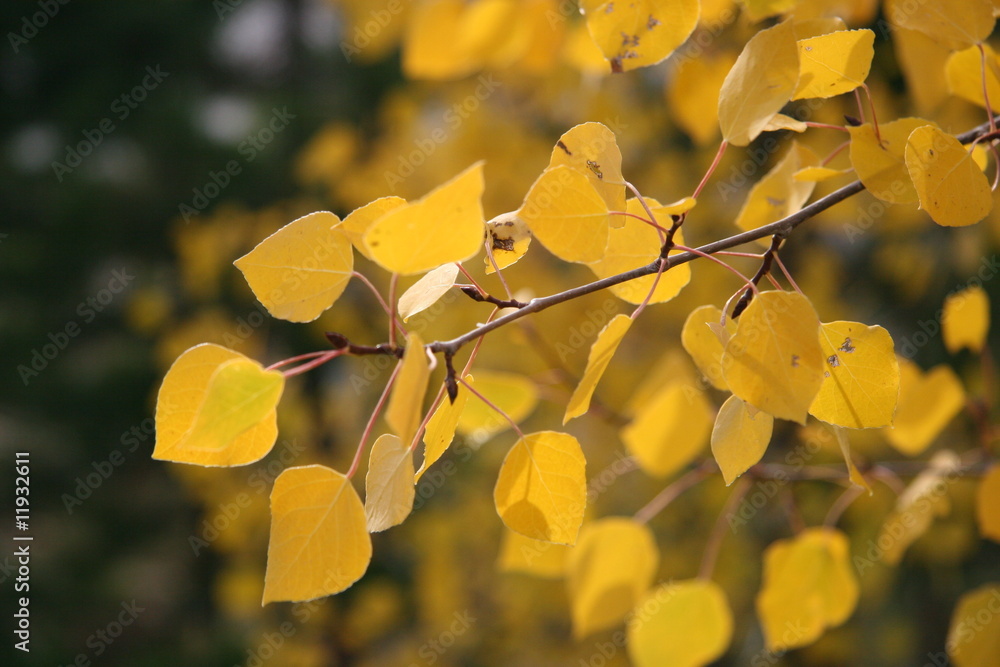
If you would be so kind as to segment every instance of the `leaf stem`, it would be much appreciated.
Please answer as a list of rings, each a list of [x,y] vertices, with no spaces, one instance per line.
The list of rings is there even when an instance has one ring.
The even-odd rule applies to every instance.
[[[525,437],[517,423],[504,411],[488,399],[475,389],[467,382],[462,378],[457,378],[458,382],[462,384],[472,394],[478,398],[485,404],[507,420],[519,438],[524,439]]]
[[[346,475],[348,479],[352,479],[359,466],[361,457],[368,439],[380,414],[401,367],[402,363],[397,363],[384,388],[377,403],[370,416],[362,435],[350,468]]]
[[[644,506],[637,511],[632,518],[643,525],[647,523],[686,491],[692,488],[712,474],[713,461],[706,459],[702,464],[692,469],[668,485]]]

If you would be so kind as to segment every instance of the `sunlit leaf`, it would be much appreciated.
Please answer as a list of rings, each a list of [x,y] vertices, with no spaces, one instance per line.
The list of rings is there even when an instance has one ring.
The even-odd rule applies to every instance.
[[[891,24],[904,28],[921,32],[935,41],[953,50],[960,50],[985,40],[993,30],[994,22],[993,10],[990,0],[921,0],[920,5],[904,2],[892,2],[886,8],[886,16]]]
[[[716,139],[719,133],[718,116],[718,101],[722,85],[728,73],[735,63],[735,55],[726,52],[713,57],[686,58],[678,64],[666,89],[667,99],[672,115],[680,127],[699,145],[705,145]]]
[[[608,209],[614,211],[624,211],[626,195],[623,175],[621,169],[622,157],[614,133],[601,123],[588,122],[573,127],[562,135],[553,149],[550,158],[549,169],[559,166],[567,166],[585,176],[607,205]],[[623,222],[621,216],[612,216],[611,223],[618,228]]]
[[[636,621],[628,624],[627,644],[629,656],[636,667],[661,667],[665,665],[676,667],[698,667],[712,663],[726,652],[732,637],[733,619],[725,594],[719,586],[710,580],[696,579],[663,584],[649,591],[636,606]]]
[[[609,208],[601,195],[593,186],[588,176],[565,164],[545,170],[533,184],[517,214],[528,226],[534,236],[555,256],[569,262],[592,262],[601,258],[605,252],[610,224]]]
[[[782,130],[789,130],[798,133],[803,133],[808,129],[808,125],[804,122],[789,116],[781,113],[777,113],[767,122],[762,131],[767,132]]]
[[[527,378],[520,374],[497,371],[477,370],[475,374],[475,387],[477,391],[503,411],[516,423],[527,417],[534,409],[538,400],[538,393],[534,384]],[[467,402],[459,417],[457,429],[459,433],[479,443],[484,442],[493,435],[510,428],[509,422],[502,416],[475,396],[471,396]]]
[[[511,530],[504,530],[498,564],[500,571],[522,573],[545,578],[559,578],[566,574],[571,547],[564,545],[532,539]]]
[[[643,407],[634,420],[621,431],[621,438],[644,471],[653,476],[665,477],[678,471],[697,457],[707,442],[712,424],[712,408],[703,392],[697,388],[680,382],[673,382],[663,388]]]
[[[932,126],[926,126],[915,129],[906,142],[905,159],[908,171],[917,193],[921,208],[925,210],[936,223],[945,226],[966,226],[982,220],[990,211],[993,205],[991,188],[987,178],[973,160],[970,154],[956,138]]]
[[[983,84],[983,70],[982,55],[978,47],[974,46],[959,52],[952,53],[948,59],[945,70],[948,89],[950,93],[985,108]],[[1000,62],[995,51],[987,44],[982,44],[985,53],[987,94],[992,107],[996,100],[1000,100]]]
[[[590,350],[584,374],[569,401],[563,419],[564,424],[570,420],[587,412],[596,387],[632,322],[631,318],[623,314],[618,314],[600,331]]]
[[[367,529],[371,532],[380,532],[403,522],[412,511],[415,495],[413,482],[414,470],[412,455],[408,445],[392,434],[384,434],[378,438],[372,446],[366,482],[365,509]]]
[[[944,342],[949,352],[954,353],[966,347],[977,353],[981,352],[985,344],[990,322],[990,298],[980,286],[972,286],[951,294],[945,300],[941,319]]]
[[[363,240],[368,229],[380,218],[390,211],[407,204],[405,199],[395,196],[384,196],[356,209],[346,216],[341,224],[340,229],[346,233],[354,247],[369,260],[373,259]]]
[[[869,29],[839,31],[798,41],[799,71],[798,85],[792,99],[827,98],[851,91],[863,84],[869,73],[874,52],[873,48],[875,33]]]
[[[993,465],[979,483],[976,499],[976,514],[981,536],[1000,543],[1000,465]]]
[[[714,305],[704,305],[693,310],[686,319],[681,333],[681,343],[703,375],[719,390],[728,391],[728,386],[724,378],[722,369],[723,343],[709,325],[713,324],[718,325],[722,319],[722,311]],[[728,317],[725,326],[729,336],[735,332],[737,323]]]
[[[946,644],[949,656],[956,667],[991,667],[997,664],[997,658],[1000,654],[1000,615],[997,610],[1000,599],[1000,584],[987,584],[963,595],[958,601],[952,615]]]
[[[923,452],[927,447],[962,409],[965,403],[965,391],[960,381],[950,367],[941,364],[925,373],[911,361],[898,357],[900,376],[900,393],[892,427],[882,430],[885,436],[894,447],[905,454],[913,456]]]
[[[808,148],[794,140],[789,150],[779,163],[754,185],[736,219],[735,224],[742,229],[747,230],[754,229],[797,212],[807,202],[815,187],[815,182],[797,180],[795,176],[802,168],[819,165],[819,158]]]
[[[502,270],[515,263],[525,255],[530,245],[531,239],[531,234],[526,223],[518,217],[516,212],[508,212],[492,219],[486,223],[487,237],[494,263]],[[485,256],[486,274],[492,274],[495,270],[489,256]]]
[[[917,193],[913,186],[905,161],[906,141],[914,129],[927,125],[929,121],[919,118],[902,118],[879,125],[879,138],[875,133],[874,126],[870,122],[859,126],[847,126],[851,137],[850,152],[851,163],[859,179],[873,196],[890,203],[909,203],[918,201]]]
[[[395,433],[407,447],[411,443],[422,418],[423,401],[430,375],[429,361],[421,339],[418,334],[411,332],[408,336],[401,366],[393,386],[386,411],[386,420]]]
[[[759,462],[766,450],[771,438],[773,426],[773,417],[767,413],[755,409],[735,396],[730,396],[719,410],[711,436],[711,446],[713,455],[721,470],[727,486],[752,466]]]
[[[697,25],[700,9],[699,0],[636,0],[628,3],[597,0],[581,0],[579,6],[585,16],[590,33],[615,72],[623,72],[655,64],[665,59],[686,40]]]
[[[423,463],[414,475],[414,484],[418,483],[425,471],[445,453],[453,440],[460,417],[468,401],[469,393],[464,385],[459,384],[458,392],[454,401],[442,400],[428,422],[423,438],[425,448]],[[467,375],[464,379],[468,384],[473,384],[473,376]]]
[[[432,306],[454,286],[459,269],[455,263],[450,263],[441,266],[427,273],[401,295],[398,304],[398,311],[404,322],[414,315]]]
[[[312,465],[286,469],[276,478],[271,495],[271,527],[263,599],[263,604],[276,601],[303,601],[334,594],[347,589],[365,573],[371,558],[371,540],[367,529],[364,507],[349,480],[342,474],[325,466]]]
[[[850,170],[840,170],[827,167],[812,166],[801,169],[794,174],[794,180],[799,181],[821,182],[850,173]]]

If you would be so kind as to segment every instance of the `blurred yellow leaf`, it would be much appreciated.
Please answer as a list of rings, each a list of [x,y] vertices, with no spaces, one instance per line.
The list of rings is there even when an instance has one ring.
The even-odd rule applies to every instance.
[[[733,619],[725,594],[719,586],[710,580],[696,579],[663,584],[649,591],[637,605],[635,611],[637,622],[628,623],[627,645],[629,656],[636,667],[699,667],[712,663],[726,652],[732,637]]]
[[[414,475],[414,484],[418,483],[426,470],[443,455],[453,441],[459,419],[467,403],[469,393],[463,384],[459,384],[458,391],[454,403],[445,397],[439,405],[429,420],[423,437],[423,441],[425,446],[423,463]],[[467,375],[464,379],[468,384],[473,384],[473,376]]]
[[[834,434],[848,470],[848,477],[850,482],[856,486],[866,490],[869,496],[874,494],[867,480],[858,469],[851,455],[851,449],[847,430],[843,427],[834,425],[828,427]]]
[[[993,465],[979,483],[976,499],[976,513],[981,535],[985,538],[1000,542],[1000,465]]]
[[[408,445],[392,434],[384,434],[377,439],[371,449],[368,472],[366,478],[365,513],[368,532],[380,532],[403,522],[412,511],[415,495],[413,482],[414,470],[412,455]]]
[[[805,167],[818,166],[820,160],[813,151],[793,140],[791,147],[779,163],[753,186],[734,223],[743,230],[750,230],[783,218],[796,212],[807,202],[815,187],[815,182],[797,180],[794,175]]]
[[[946,644],[948,653],[956,667],[995,667],[1000,652],[1000,585],[994,583],[985,585],[965,594],[959,599],[952,616]]]
[[[260,365],[238,353],[214,344],[200,344],[184,352],[169,369],[158,393],[155,419],[156,441],[152,457],[156,459],[210,466],[231,466],[248,464],[263,458],[273,447],[277,434],[275,409],[284,388],[284,377],[280,372],[264,370]]]
[[[274,317],[294,322],[307,322],[315,320],[321,313],[330,307],[343,292],[353,272],[353,252],[349,237],[339,229],[339,219],[331,213],[323,211],[304,216],[286,225],[260,243],[250,252],[233,263],[242,272],[254,294]]]
[[[271,526],[263,600],[263,604],[275,601],[303,601],[338,593],[348,588],[365,573],[371,558],[371,540],[366,527],[365,510],[350,481],[343,474],[322,465],[287,468],[276,478],[271,495]]]
[[[952,53],[948,59],[945,70],[948,89],[950,93],[985,108],[983,85],[983,67],[982,56],[978,47],[974,46],[962,51]],[[987,94],[992,107],[994,100],[1000,100],[1000,62],[995,51],[987,44],[982,44],[985,53]]]
[[[992,209],[992,192],[989,182],[969,153],[956,138],[930,125],[914,129],[907,141],[905,151],[906,165],[920,202],[920,207],[926,211],[936,223],[945,226],[966,226],[982,220]]]
[[[660,557],[654,536],[647,526],[628,518],[612,517],[588,523],[581,531],[578,543],[570,552],[568,570],[568,585],[574,636],[579,639],[595,632],[615,626],[636,606],[653,581]]]
[[[792,99],[827,98],[849,92],[862,85],[869,73],[873,56],[874,32],[868,29],[838,31],[798,41],[799,71],[798,85]]]
[[[662,388],[638,413],[635,419],[621,431],[621,438],[644,471],[656,477],[666,477],[676,472],[692,461],[700,453],[707,441],[712,424],[712,408],[703,392],[694,386],[675,381]]]
[[[667,100],[671,113],[679,126],[699,145],[706,145],[715,139],[719,133],[718,116],[718,101],[721,88],[728,73],[737,60],[733,53],[725,52],[718,55],[684,59],[678,64],[666,89]]]
[[[768,29],[760,31],[748,41],[722,86],[719,97],[719,120],[724,139],[735,146],[746,146],[757,137],[775,114],[788,102],[796,87],[798,79],[798,51],[793,24],[787,21]]]
[[[932,114],[948,97],[945,70],[945,64],[950,54],[949,50],[922,32],[898,28],[893,29],[892,40],[896,58],[905,77],[906,86],[918,111],[923,114]],[[883,4],[887,15],[893,0],[886,0]],[[905,3],[910,0],[898,0]]]
[[[567,166],[585,176],[605,202],[609,211],[624,211],[626,195],[623,175],[621,169],[622,157],[614,133],[601,123],[588,122],[573,127],[562,135],[551,152],[549,169],[561,166]],[[611,221],[613,226],[620,227],[623,221],[621,216],[612,216]]]
[[[428,0],[415,4],[412,15],[406,25],[402,53],[402,70],[407,77],[417,79],[443,80],[460,78],[474,72],[482,63],[470,55],[459,38],[461,22],[466,3],[462,0]]]
[[[591,399],[597,385],[625,335],[629,330],[632,320],[628,315],[618,314],[600,331],[590,350],[584,374],[569,401],[563,419],[563,424],[574,418],[588,412]]]
[[[793,538],[774,542],[765,550],[762,588],[757,597],[756,604],[768,650],[778,652],[810,644],[820,637],[827,628],[841,625],[854,611],[859,596],[859,587],[850,562],[850,549],[847,537],[839,531],[828,528],[807,528]]]
[[[475,374],[476,379],[475,387],[478,392],[502,410],[516,423],[527,417],[534,409],[538,400],[538,393],[535,384],[521,374],[484,370],[479,369]],[[510,428],[509,422],[477,397],[472,396],[460,414],[457,427],[459,433],[481,443],[493,435]]]
[[[478,162],[415,202],[393,208],[372,223],[364,234],[363,241],[374,260],[388,271],[403,274],[422,273],[446,263],[466,261],[477,253],[483,241],[485,230],[481,198],[484,186],[482,162]]]
[[[905,161],[906,142],[912,131],[929,123],[920,118],[902,118],[878,125],[881,141],[877,138],[872,124],[868,123],[858,126],[847,126],[851,138],[850,155],[851,163],[859,179],[873,196],[890,203],[909,203],[918,201],[917,193],[913,186]]]
[[[906,455],[914,456],[924,451],[965,404],[965,394],[962,384],[950,367],[941,364],[924,374],[919,367],[907,359],[898,357],[900,376],[900,390],[898,403],[892,427],[883,430],[884,435],[895,448]]]
[[[890,3],[885,9],[887,18],[891,24],[911,30],[920,31],[930,38],[952,50],[959,50],[984,41],[992,31],[995,22],[991,0],[922,0],[919,4],[900,2]]]
[[[794,8],[799,0],[740,0],[740,3],[745,7],[747,15],[751,21],[755,22],[773,16],[787,12]]]
[[[767,291],[757,295],[738,319],[736,333],[729,339],[723,358],[724,377],[733,393],[753,406],[774,416],[804,424],[809,408],[823,381],[823,355],[819,340],[819,320],[808,298],[795,292]]]
[[[429,360],[422,340],[418,334],[411,332],[408,336],[400,369],[393,386],[386,411],[386,420],[395,433],[407,447],[411,444],[422,418],[423,401],[430,375]]]
[[[517,212],[508,212],[492,219],[486,223],[487,238],[494,261],[501,270],[515,263],[525,255],[530,245],[531,239],[531,234],[526,223],[518,217]],[[492,274],[495,270],[489,256],[485,256],[484,260],[487,275]]]
[[[808,129],[808,125],[804,122],[781,113],[777,113],[767,122],[762,131],[768,132],[782,130],[790,130],[797,133],[803,133]]]
[[[946,348],[953,354],[966,347],[976,353],[981,352],[985,344],[990,322],[990,300],[985,291],[979,286],[972,286],[949,295],[944,302],[942,318],[942,332]]]
[[[341,228],[348,236],[356,249],[369,260],[374,260],[363,241],[366,232],[376,221],[390,211],[405,205],[407,200],[396,196],[387,196],[379,198],[352,211],[342,222]]]
[[[588,176],[565,164],[545,170],[533,184],[517,214],[527,225],[536,238],[555,256],[569,262],[593,262],[603,257],[607,245],[610,222],[609,209],[601,194],[593,187]]]
[[[589,32],[611,66],[613,72],[622,72],[656,64],[668,57],[677,47],[684,43],[697,24],[700,11],[699,0],[637,0],[627,3],[597,0],[580,0],[579,5],[586,18]]]
[[[498,564],[498,570],[505,572],[517,572],[545,578],[558,578],[565,575],[571,547],[544,541],[531,539],[511,530],[504,530]]]
[[[519,440],[508,453],[502,465],[494,491],[494,498],[498,514],[508,528],[533,539],[571,545],[576,543],[587,500],[585,468],[586,462],[578,441],[571,435],[550,431],[531,433]]]
[[[767,413],[755,409],[735,396],[730,396],[719,410],[711,436],[711,447],[713,455],[721,470],[727,486],[760,460],[767,448],[771,438],[773,426],[773,417]]]
[[[794,174],[794,181],[822,182],[851,172],[848,170],[840,170],[827,167],[812,166],[803,168],[798,171]]]
[[[856,322],[838,321],[820,325],[820,342],[825,360],[825,370],[822,384],[809,409],[810,414],[827,423],[852,428],[875,428],[891,424],[899,393],[899,369],[890,334],[881,326],[868,326]]]
[[[454,286],[459,269],[456,263],[448,263],[430,271],[422,277],[401,295],[398,302],[398,311],[404,322],[414,315],[432,306]]]
[[[722,360],[724,349],[723,343],[709,325],[718,325],[722,320],[722,311],[714,305],[703,305],[693,310],[686,319],[681,332],[681,343],[704,377],[708,379],[715,388],[724,391],[729,389],[723,375]],[[730,336],[736,331],[736,322],[726,317],[726,330]]]

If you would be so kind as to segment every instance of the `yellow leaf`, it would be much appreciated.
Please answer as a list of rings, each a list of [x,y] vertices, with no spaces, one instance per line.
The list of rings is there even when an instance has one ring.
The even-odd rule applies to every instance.
[[[622,158],[614,133],[601,123],[588,122],[573,127],[562,135],[553,149],[550,158],[549,169],[561,166],[566,166],[584,175],[605,202],[610,211],[624,211],[626,195],[623,175],[621,169]],[[612,221],[613,226],[620,227],[623,221],[620,216],[613,216]]]
[[[852,613],[858,600],[859,587],[850,562],[849,543],[844,533],[828,528],[808,528],[794,538],[776,541],[765,550],[762,588],[757,597],[756,604],[765,637],[766,647],[773,652],[782,652],[814,642],[827,628],[841,625]]]
[[[951,54],[946,64],[945,73],[949,92],[986,109],[983,92],[983,74],[982,57],[978,47],[973,47]],[[986,73],[987,93],[992,107],[994,100],[1000,100],[1000,62],[995,51],[987,44],[982,44],[986,54]]]
[[[418,483],[426,470],[443,455],[453,441],[459,419],[467,403],[469,393],[464,385],[459,384],[455,401],[444,400],[440,403],[428,422],[423,438],[425,448],[423,462],[419,470],[415,473],[414,484]],[[474,379],[470,374],[464,378],[467,383],[472,384]]]
[[[533,184],[517,214],[528,226],[534,236],[555,256],[569,262],[594,262],[603,256],[607,245],[610,222],[609,209],[601,195],[593,186],[587,176],[571,167],[562,165],[545,170]]]
[[[994,465],[983,478],[979,484],[977,492],[976,512],[980,533],[984,538],[1000,542],[1000,466]]]
[[[517,572],[545,578],[558,578],[565,575],[571,547],[554,543],[531,539],[511,530],[504,530],[500,555],[498,561],[498,568],[504,572]]]
[[[895,506],[882,525],[877,542],[883,559],[890,566],[897,565],[910,545],[929,529],[935,517],[947,514],[951,508],[947,493],[947,487],[961,469],[961,461],[957,455],[948,449],[935,454],[930,461],[928,467],[916,477],[898,498]]]
[[[492,253],[493,259],[501,270],[515,263],[525,255],[530,245],[531,239],[531,234],[526,223],[517,216],[517,212],[509,212],[495,217],[486,223],[487,239]],[[487,275],[494,273],[494,267],[488,255],[484,259]]]
[[[454,286],[459,269],[456,263],[447,263],[427,273],[402,294],[398,303],[398,311],[404,322],[414,315],[432,306]]]
[[[481,198],[484,186],[482,161],[477,163],[430,192],[418,201],[393,208],[369,226],[362,239],[374,261],[389,271],[402,274],[422,273],[447,263],[464,261],[475,255],[482,245],[485,231]]]
[[[563,424],[574,418],[587,412],[594,391],[623,338],[628,331],[632,322],[631,318],[623,314],[618,314],[600,331],[590,350],[586,367],[584,374],[569,401],[563,419]]]
[[[264,370],[260,365],[238,353],[214,344],[201,344],[187,350],[176,360],[166,374],[158,394],[155,419],[156,441],[152,457],[156,459],[210,466],[228,466],[243,465],[260,460],[272,449],[277,435],[275,408],[283,391],[284,377],[280,372]]]
[[[905,151],[906,165],[920,202],[920,207],[926,211],[936,223],[945,226],[966,226],[982,220],[990,211],[993,205],[990,184],[971,156],[957,139],[929,125],[913,130],[907,141]]]
[[[852,91],[863,84],[869,73],[873,56],[874,32],[868,29],[839,31],[798,41],[799,69],[798,85],[792,99],[827,98]]]
[[[365,573],[371,558],[371,542],[361,501],[349,480],[342,474],[325,466],[311,465],[286,469],[276,478],[271,495],[271,527],[263,599],[263,604],[275,601],[303,601],[338,593],[348,588]]]
[[[343,292],[353,272],[353,252],[349,237],[338,228],[339,219],[331,213],[323,211],[310,214],[289,223],[257,245],[252,251],[235,261],[234,265],[242,272],[254,294],[274,317],[294,322],[307,322],[315,320],[321,313],[330,307]]]
[[[849,481],[853,484],[866,490],[869,496],[873,495],[873,491],[865,478],[857,468],[851,455],[849,439],[845,428],[836,425],[828,427],[833,431],[836,438],[849,473]]]
[[[575,544],[586,506],[587,496],[584,455],[576,438],[568,434],[549,431],[527,434],[516,443],[508,453],[502,465],[494,491],[496,509],[504,524],[511,529],[533,539],[569,545]]]
[[[794,181],[800,181],[821,182],[849,173],[851,170],[841,170],[824,167],[814,166],[801,169],[794,174]]]
[[[815,187],[815,182],[795,180],[795,174],[803,168],[818,165],[820,159],[809,149],[794,140],[789,150],[779,163],[753,186],[734,223],[743,230],[750,230],[783,218],[800,210],[812,194]]]
[[[933,114],[948,97],[945,70],[945,64],[950,54],[949,50],[921,32],[897,28],[893,31],[892,40],[897,60],[904,75],[907,91],[920,113]],[[891,0],[886,0],[884,12],[888,13]],[[899,0],[905,3],[909,0]]]
[[[671,112],[677,123],[691,138],[696,144],[705,145],[713,141],[719,133],[718,118],[718,101],[721,88],[726,76],[735,63],[735,55],[726,52],[713,57],[708,55],[696,58],[686,58],[678,64],[666,89],[667,99]]]
[[[879,125],[881,144],[876,136],[873,125],[868,123],[858,126],[847,126],[851,138],[850,155],[851,163],[859,179],[873,196],[890,203],[905,203],[916,202],[918,198],[907,169],[905,159],[906,141],[914,129],[927,125],[928,121],[918,118],[903,118]]]
[[[666,477],[678,471],[699,455],[708,438],[712,423],[712,409],[703,392],[693,386],[679,382],[673,382],[663,388],[643,407],[634,420],[621,431],[621,438],[644,471],[656,477]]]
[[[462,0],[431,0],[426,2],[416,3],[407,23],[404,36],[402,65],[403,71],[407,77],[415,79],[444,80],[463,77],[475,71],[482,64],[478,59],[472,58],[461,41],[457,36],[461,34],[460,29],[462,16],[467,4]]]
[[[588,29],[593,39],[611,65],[612,72],[622,72],[657,64],[666,58],[679,46],[683,44],[697,25],[700,9],[699,0],[637,0],[629,3],[595,0],[581,0],[579,5],[586,18]]]
[[[534,409],[538,400],[538,393],[534,384],[523,375],[497,371],[477,370],[475,387],[478,392],[502,410],[516,423],[526,418]],[[510,428],[509,422],[477,397],[472,396],[459,416],[457,428],[459,433],[477,443],[483,443],[495,434]]]
[[[886,16],[891,24],[906,29],[920,31],[930,38],[952,50],[959,50],[984,41],[992,32],[995,21],[990,0],[921,0],[919,4],[904,2],[889,3],[885,10]]]
[[[727,486],[760,460],[767,448],[771,438],[773,426],[773,417],[767,413],[756,410],[735,396],[730,396],[719,410],[711,436],[711,446],[713,455],[721,470]]]
[[[363,242],[366,232],[376,221],[390,211],[407,204],[405,199],[395,196],[385,196],[377,199],[352,211],[343,221],[340,228],[347,234],[354,247],[365,257],[370,260],[374,260]]]
[[[652,583],[660,558],[655,539],[648,527],[629,518],[613,517],[588,523],[582,530],[577,545],[570,551],[568,571],[568,585],[574,636],[578,639],[595,632],[615,626],[634,608]]]
[[[738,319],[736,333],[729,339],[723,358],[724,377],[733,393],[753,406],[774,416],[804,424],[810,404],[819,390],[823,379],[823,356],[819,341],[819,320],[809,300],[796,292],[769,291],[758,294]]]
[[[772,118],[789,100],[796,87],[798,78],[798,51],[793,24],[788,21],[759,32],[750,39],[727,76],[719,95],[719,119],[724,139],[735,146],[746,146],[757,137]]]
[[[924,451],[965,404],[965,393],[961,383],[951,368],[941,364],[925,374],[912,362],[898,357],[900,376],[900,393],[892,428],[883,429],[883,433],[892,445],[902,453],[914,456]]]
[[[809,18],[799,18],[804,11],[807,16],[809,7],[799,7],[793,19],[796,38],[799,41],[848,29],[842,18],[833,16],[825,16]],[[816,5],[812,7],[821,12],[830,10],[820,5]]]
[[[948,653],[956,667],[994,667],[1000,654],[1000,613],[996,613],[1000,607],[1000,584],[987,584],[964,595],[960,598],[953,613],[946,644]]]
[[[386,411],[386,420],[395,433],[406,446],[410,445],[419,426],[422,416],[423,401],[430,375],[429,361],[423,342],[418,334],[411,332],[408,336],[400,369],[393,386]]]
[[[825,422],[850,428],[865,428],[882,427],[891,424],[899,393],[899,368],[894,352],[892,339],[884,328],[854,322],[839,321],[820,325],[820,342],[825,360],[824,377],[820,389],[810,407],[810,414]]]
[[[646,265],[659,257],[661,244],[656,229],[641,220],[627,217],[622,228],[609,230],[606,248],[602,258],[587,265],[598,278],[603,278]],[[649,303],[662,303],[675,297],[690,280],[690,267],[685,263],[661,274]],[[639,304],[647,297],[657,277],[653,274],[610,287],[611,293],[629,303]],[[692,209],[697,202],[692,198],[688,197],[671,204],[663,205],[651,198],[644,198],[659,225],[668,228],[671,224],[670,215],[678,215]],[[644,217],[648,217],[637,198],[628,199],[626,212]],[[683,232],[679,229],[674,238],[676,243],[684,244]],[[674,250],[669,254],[676,254],[681,251]]]
[[[681,334],[682,345],[703,375],[717,389],[724,391],[729,389],[723,375],[722,360],[724,350],[723,343],[709,325],[714,324],[718,325],[723,319],[722,310],[712,305],[705,305],[697,308],[690,313],[684,323]],[[726,317],[726,330],[730,336],[736,329],[736,322]]]
[[[699,667],[712,663],[726,652],[732,638],[733,620],[725,594],[719,586],[710,580],[696,579],[661,585],[649,591],[636,607],[634,621],[627,624],[627,649],[632,662],[636,667]]]
[[[789,130],[798,133],[803,133],[808,129],[808,125],[804,122],[781,113],[777,113],[767,122],[762,131],[768,132],[782,130]]]
[[[973,286],[948,295],[944,303],[942,318],[942,331],[946,348],[953,354],[966,347],[979,354],[985,344],[990,322],[990,301],[985,291],[980,286]]]
[[[408,517],[413,508],[415,492],[412,480],[414,476],[412,454],[408,445],[392,434],[384,434],[377,439],[372,447],[366,481],[365,510],[367,528],[369,532],[379,532],[400,524]]]

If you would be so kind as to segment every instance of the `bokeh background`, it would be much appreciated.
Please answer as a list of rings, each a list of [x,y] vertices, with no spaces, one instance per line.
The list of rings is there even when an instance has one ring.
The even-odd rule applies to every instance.
[[[348,359],[290,382],[280,409],[280,442],[265,461],[239,470],[203,469],[152,461],[154,395],[169,364],[191,344],[214,341],[266,362],[325,347],[324,330],[343,331],[359,342],[381,342],[385,327],[376,304],[355,281],[333,309],[309,326],[267,318],[231,262],[298,215],[325,208],[342,216],[379,195],[419,196],[479,159],[486,160],[486,217],[517,208],[560,134],[580,121],[602,121],[617,133],[628,177],[646,194],[668,202],[689,194],[714,155],[718,134],[698,127],[666,92],[679,60],[733,58],[756,27],[729,2],[707,2],[699,39],[666,63],[622,76],[608,76],[579,22],[575,4],[526,0],[496,20],[481,61],[444,68],[439,81],[407,76],[400,48],[415,3],[296,0],[113,3],[3,2],[0,12],[0,335],[4,362],[0,376],[0,477],[12,478],[13,451],[31,451],[31,656],[10,651],[16,664],[191,665],[579,665],[628,664],[621,646],[603,655],[613,633],[572,639],[564,581],[498,571],[502,527],[492,506],[492,482],[513,435],[461,440],[418,494],[418,508],[405,525],[374,538],[375,557],[366,577],[349,591],[316,604],[260,606],[269,516],[267,496],[276,473],[286,466],[322,463],[344,470],[388,371],[370,361]],[[985,372],[972,354],[947,355],[938,334],[926,332],[947,293],[966,284],[998,249],[1000,215],[961,231],[938,228],[912,207],[886,208],[865,193],[810,222],[782,254],[823,318],[882,323],[922,367],[951,364],[974,396],[982,396]],[[951,611],[962,592],[1000,577],[1000,548],[979,539],[972,516],[974,483],[959,482],[950,490],[952,506],[897,569],[880,564],[864,574],[858,612],[816,644],[767,665],[918,665],[943,648]],[[677,332],[693,306],[722,303],[739,286],[729,273],[698,263],[690,285],[674,302],[653,308],[597,393],[606,408],[568,427],[583,440],[593,480],[606,469],[589,516],[632,515],[664,484],[614,464],[624,456],[616,421],[645,379],[685,370]],[[948,95],[941,72],[932,67],[908,73],[880,26],[877,2],[806,2],[803,11],[839,12],[851,27],[876,27],[876,59],[870,81],[881,119],[920,114],[957,133],[984,122],[982,109]],[[747,665],[763,648],[753,609],[763,547],[791,531],[776,500],[747,528],[727,537],[716,573],[736,613],[737,633],[723,664]],[[726,491],[713,477],[652,521],[662,554],[658,580],[694,576]],[[524,330],[489,338],[480,358],[483,368],[521,372],[535,380],[541,398],[525,429],[556,428],[568,394],[565,369]],[[749,186],[782,155],[789,136],[760,161],[730,150],[717,179],[685,229],[692,245],[736,232],[731,223]],[[583,328],[627,307],[602,293],[538,316],[535,325],[550,351],[570,347],[564,366],[579,374],[594,330]],[[545,294],[591,279],[585,267],[558,265],[539,246],[507,275],[522,294]],[[453,336],[486,317],[486,307],[455,298],[415,321],[426,339]],[[860,553],[895,500],[891,490],[877,487],[875,496],[850,508],[841,521]],[[794,490],[806,523],[818,523],[841,488],[815,483]],[[9,521],[0,528],[5,638],[0,655],[8,654],[13,577]],[[961,415],[933,446],[962,450],[975,445],[974,420]],[[854,442],[864,460],[900,460],[880,434],[866,432]],[[858,110],[847,95],[811,108],[810,119],[836,123]],[[768,456],[778,461],[803,435],[783,427]],[[803,139],[822,156],[843,141],[834,131]],[[383,290],[389,281],[377,267],[359,258],[359,267]],[[986,281],[996,319],[997,285]],[[815,462],[837,462],[835,445]],[[844,183],[821,183],[820,195]]]

